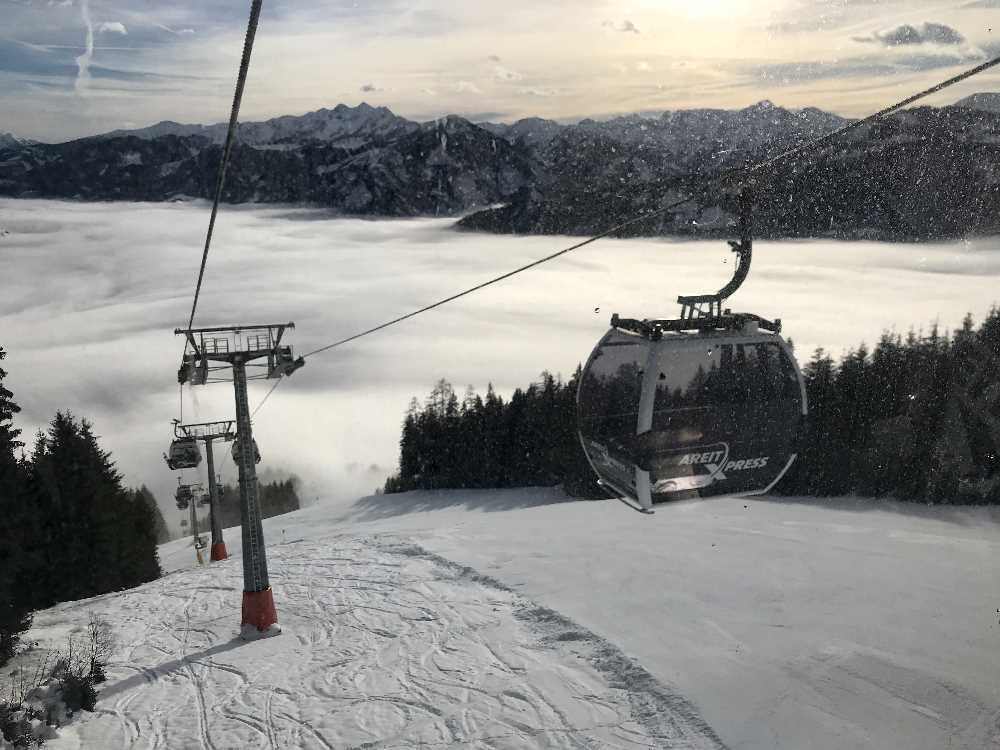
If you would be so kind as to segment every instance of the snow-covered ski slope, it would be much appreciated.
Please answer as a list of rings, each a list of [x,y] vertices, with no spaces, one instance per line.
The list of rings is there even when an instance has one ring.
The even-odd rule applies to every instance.
[[[198,568],[188,541],[161,547],[165,578],[132,591],[59,606],[38,615],[32,636],[45,642],[63,637],[68,619],[85,624],[89,609],[107,615],[118,631],[119,648],[96,714],[74,724],[58,744],[91,747],[518,747],[927,748],[1000,748],[999,524],[988,509],[931,508],[864,501],[714,500],[658,506],[655,516],[641,516],[614,502],[568,502],[556,489],[422,493],[327,502],[265,522],[275,597],[284,635],[246,645],[236,640],[241,589],[238,530],[226,531],[233,560]]]
[[[85,624],[92,611],[113,623],[119,648],[100,696],[98,711],[65,729],[54,747],[135,748],[363,748],[456,747],[525,748],[713,748],[724,747],[690,703],[610,645],[550,609],[529,600],[500,583],[394,536],[345,533],[343,529],[286,517],[285,541],[271,540],[271,577],[285,634],[249,644],[235,638],[242,579],[240,559],[176,570],[159,580],[131,591],[58,606],[39,615],[33,637],[58,646],[69,622]],[[164,556],[172,567],[195,561],[193,547],[183,542],[165,546]]]

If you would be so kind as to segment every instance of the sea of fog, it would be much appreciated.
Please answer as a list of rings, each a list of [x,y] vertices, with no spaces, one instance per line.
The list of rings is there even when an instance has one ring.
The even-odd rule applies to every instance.
[[[400,423],[412,396],[424,397],[438,378],[447,378],[460,394],[470,384],[482,393],[491,381],[502,395],[536,380],[543,370],[569,375],[603,333],[613,311],[629,317],[674,316],[676,295],[714,291],[730,277],[732,259],[724,242],[661,240],[604,240],[390,329],[317,356],[279,388],[254,420],[265,469],[302,478],[305,500],[370,494],[396,466]],[[0,200],[0,343],[7,351],[8,384],[23,410],[16,420],[28,439],[60,409],[88,418],[130,485],[148,484],[176,522],[170,497],[177,478],[161,461],[182,403],[175,377],[184,342],[172,330],[187,323],[209,212],[204,203],[143,204]],[[419,307],[573,243],[566,237],[505,237],[454,232],[450,220],[365,220],[336,218],[322,211],[293,208],[224,206],[220,212],[195,325],[295,321],[287,341],[303,353]],[[801,358],[822,346],[836,355],[862,341],[874,344],[883,330],[958,326],[967,311],[980,319],[997,299],[1000,239],[933,244],[813,241],[757,242],[750,279],[731,301],[731,307],[781,319]],[[229,418],[234,411],[231,385],[221,384],[184,390],[182,415],[187,422]],[[270,383],[251,384],[251,405],[259,402]],[[218,463],[230,481],[236,472],[228,457]]]

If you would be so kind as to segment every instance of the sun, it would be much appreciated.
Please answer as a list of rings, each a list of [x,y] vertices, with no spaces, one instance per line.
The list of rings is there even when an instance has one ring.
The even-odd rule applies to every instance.
[[[781,0],[765,0],[761,2],[751,2],[747,0],[632,0],[621,4],[623,12],[633,11],[644,14],[651,13],[664,18],[683,18],[692,20],[731,19],[756,15],[760,15],[761,11],[781,4]]]

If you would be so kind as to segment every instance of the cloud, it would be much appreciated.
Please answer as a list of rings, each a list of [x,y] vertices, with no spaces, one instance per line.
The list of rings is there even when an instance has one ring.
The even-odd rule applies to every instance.
[[[630,64],[622,62],[617,62],[612,64],[611,67],[614,71],[620,74],[626,74],[632,72],[653,72],[653,67],[649,62],[640,60]]]
[[[797,18],[770,23],[765,28],[766,31],[773,33],[791,34],[818,31],[828,30],[840,25],[841,21],[825,14],[817,17],[808,19],[802,18]]]
[[[954,28],[943,24],[927,22],[918,27],[910,24],[903,24],[888,30],[874,32],[869,35],[853,37],[854,41],[865,43],[877,43],[887,47],[921,45],[925,44],[958,45],[965,42],[965,37]]]
[[[344,465],[345,472],[349,474],[358,474],[360,473],[372,475],[377,475],[377,478],[381,478],[392,471],[392,467],[388,466],[381,466],[375,463],[370,463],[366,464],[358,462],[350,462]]]
[[[818,61],[807,61],[803,62],[777,63],[753,66],[750,71],[754,77],[769,85],[793,85],[805,82],[830,79],[865,76],[891,76],[897,72],[896,68],[884,62],[863,62],[859,61],[834,63]]]
[[[78,68],[71,53],[63,50],[52,51],[45,47],[11,39],[0,38],[0,72],[36,77],[42,76],[69,79],[75,78],[78,74]],[[64,84],[60,87],[65,88]]]
[[[523,79],[523,75],[515,71],[500,65],[495,65],[493,73],[493,79],[501,81],[518,81]]]
[[[86,27],[85,46],[85,52],[76,59],[78,67],[78,74],[75,85],[76,90],[79,94],[84,92],[90,79],[90,74],[89,69],[91,60],[93,56],[94,42],[94,30],[89,11],[89,0],[81,0],[81,14],[83,22]]]
[[[814,81],[845,78],[867,78],[884,77],[907,73],[927,71],[969,64],[983,59],[985,55],[982,50],[971,48],[954,49],[937,47],[932,47],[924,51],[915,51],[889,56],[865,56],[840,60],[833,62],[809,61],[756,65],[748,71],[757,79],[772,85],[792,85]]]
[[[173,35],[177,35],[177,36],[194,34],[195,30],[192,28],[184,28],[176,30],[162,23],[155,23],[154,27]]]
[[[862,18],[870,15],[869,10],[874,10],[877,6],[869,0],[853,0],[842,2],[830,2],[830,0],[787,0],[785,11],[779,14],[776,19],[764,27],[767,32],[783,34],[800,34],[819,31],[826,31],[858,23],[859,10]],[[912,3],[918,0],[905,0]]]
[[[360,86],[360,92],[367,93],[380,92],[385,90],[371,83],[367,83]]]
[[[984,49],[967,44],[964,36],[954,28],[943,24],[927,22],[919,25],[904,24],[885,30],[853,37],[854,41],[869,45],[876,45],[882,48],[877,54],[865,54],[828,61],[804,60],[753,66],[751,73],[757,78],[773,85],[790,85],[827,79],[883,77],[914,72],[921,72],[976,63],[989,56]]]
[[[522,87],[517,89],[517,93],[521,95],[537,97],[554,97],[562,95],[563,92],[559,89],[546,87]]]
[[[115,33],[123,35],[127,35],[127,28],[120,22],[103,22],[98,25],[97,30],[100,33]]]
[[[794,19],[802,26],[821,13],[839,18],[843,0],[768,0],[779,11],[706,21],[679,14],[671,21],[591,0],[539,4],[499,17],[475,3],[335,0],[320,4],[284,3],[270,6],[268,33],[256,51],[243,117],[256,120],[296,113],[376,94],[361,84],[393,93],[378,95],[400,115],[421,118],[493,108],[518,117],[541,116],[567,120],[602,113],[609,107],[616,114],[647,106],[652,91],[658,108],[734,106],[748,100],[760,79],[725,75],[759,62],[796,62],[816,68],[806,79],[830,77],[819,61],[876,53],[895,58],[904,52],[950,55],[966,46],[933,41],[925,46],[850,42],[850,36],[898,25],[875,17],[887,8],[851,0],[843,32],[800,39],[761,61],[717,56],[737,31],[754,48],[766,48],[766,22]],[[8,56],[0,39],[0,87],[6,94],[6,126],[47,141],[82,136],[118,127],[124,118],[146,124],[165,119],[187,122],[218,122],[229,113],[218,93],[223,81],[231,82],[245,27],[245,0],[183,1],[165,4],[119,0],[89,0],[94,44],[91,56],[84,56],[86,24],[81,22],[81,0],[65,7],[43,0],[3,5],[4,35],[39,46],[38,54],[25,47]],[[979,32],[958,13],[937,16],[920,4],[929,0],[891,0],[895,8],[909,4],[908,19],[923,36],[923,21],[943,21],[979,43]],[[947,56],[887,61],[891,69],[927,69],[951,63]],[[574,59],[575,41],[586,27],[605,43],[582,58]],[[673,76],[663,93],[655,93],[656,75],[671,71],[675,55],[698,62]],[[459,32],[467,42],[459,46],[426,43]],[[356,60],[354,72],[330,63],[334,55]],[[855,75],[866,62],[850,61],[845,75]],[[89,95],[87,102],[68,96],[75,87]],[[187,85],[184,76],[202,76],[203,85]],[[809,91],[795,93],[803,103],[813,104]],[[930,40],[947,40],[931,27]],[[154,71],[164,78],[152,80],[141,71]],[[644,44],[655,31],[655,49]],[[565,17],[567,7],[577,12],[575,18]],[[620,77],[612,66],[624,64]],[[410,13],[414,7],[433,13]],[[50,87],[42,93],[29,87]],[[726,5],[718,0],[703,5]]]
[[[640,34],[640,31],[631,20],[625,19],[619,23],[609,20],[604,20],[601,27],[624,33],[631,33]]]

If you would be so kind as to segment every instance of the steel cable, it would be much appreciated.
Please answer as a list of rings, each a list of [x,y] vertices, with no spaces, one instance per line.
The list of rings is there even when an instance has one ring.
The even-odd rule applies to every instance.
[[[252,0],[250,13],[227,133],[226,139],[219,169],[211,213],[188,325],[188,330],[192,328],[203,280],[217,215],[223,191],[228,164],[234,142],[238,117],[263,0]],[[188,347],[185,343],[185,353]]]
[[[689,175],[675,180],[693,179],[704,184],[710,184],[726,179],[755,173],[786,159],[826,145],[847,133],[895,112],[906,106],[1000,64],[999,56],[915,94],[859,120],[855,121],[811,141],[768,158],[754,165],[743,168],[730,168],[711,175]],[[305,358],[338,347],[389,327],[463,297],[614,234],[627,227],[663,214],[692,200],[694,196],[689,196],[654,211],[619,224],[585,240],[458,293],[386,322],[316,349],[304,355]]]
[[[286,378],[282,377],[277,379],[265,395],[263,399],[258,404],[250,415],[252,419],[263,406],[271,395],[284,380]]]
[[[306,358],[363,337],[468,295],[518,274],[590,244],[617,232],[631,225],[654,218],[690,201],[693,197],[687,197],[638,217],[628,220],[587,239],[499,276],[441,300],[354,335],[319,348],[302,356]]]
[[[852,122],[817,139],[769,158],[747,170],[749,172],[756,172],[787,158],[821,147],[849,132],[859,128],[873,121],[894,113],[904,107],[928,96],[965,80],[1000,64],[1000,56],[981,64],[953,77],[928,88],[892,105],[859,120]]]

